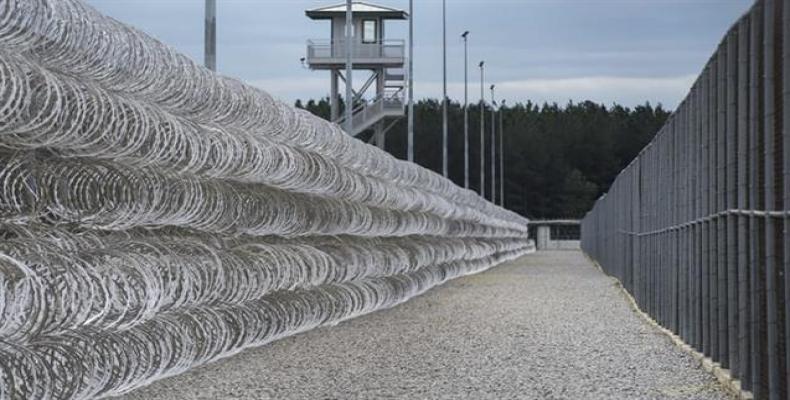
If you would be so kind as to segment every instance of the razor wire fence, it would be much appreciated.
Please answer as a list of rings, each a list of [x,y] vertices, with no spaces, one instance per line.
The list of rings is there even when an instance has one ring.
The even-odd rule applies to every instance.
[[[211,72],[140,31],[105,16],[78,0],[0,0],[0,399],[91,398],[115,395],[255,346],[319,326],[329,325],[399,303],[453,278],[480,271],[533,250],[527,239],[527,220],[494,205],[434,173],[351,138],[338,127],[279,101],[258,89]]]
[[[610,274],[618,278],[644,311],[738,378],[743,389],[752,392],[756,399],[787,399],[790,394],[788,387],[790,368],[790,211],[790,3],[783,0],[760,0],[729,30],[687,96],[655,138],[616,179],[608,193],[601,197],[582,221],[582,248]]]

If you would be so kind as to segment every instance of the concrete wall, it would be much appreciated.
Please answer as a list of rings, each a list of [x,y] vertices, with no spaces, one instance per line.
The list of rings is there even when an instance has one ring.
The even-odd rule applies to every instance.
[[[541,250],[579,250],[581,246],[579,240],[550,240],[544,248],[538,248]]]

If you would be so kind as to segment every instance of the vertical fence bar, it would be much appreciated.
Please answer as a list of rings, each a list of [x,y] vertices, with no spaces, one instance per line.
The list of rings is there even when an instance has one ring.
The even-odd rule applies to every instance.
[[[766,211],[774,211],[776,193],[774,185],[775,175],[774,165],[775,159],[775,128],[774,119],[776,111],[776,100],[774,96],[775,77],[776,73],[774,60],[775,56],[776,25],[775,14],[780,1],[772,0],[766,0],[764,11],[764,75],[764,151],[764,183],[765,197],[764,206]],[[776,400],[780,399],[780,368],[778,323],[777,280],[777,271],[776,246],[774,233],[775,225],[773,218],[765,216],[765,252],[766,274],[767,325],[769,389],[769,399]]]
[[[633,263],[634,295],[639,305],[642,301],[642,258],[641,241],[642,211],[641,168],[641,152],[632,164],[633,168],[632,184],[633,188],[631,193],[634,206],[632,211],[633,219],[632,231],[633,245],[633,254],[634,258]]]
[[[688,99],[686,99],[682,108],[681,121],[675,139],[675,152],[676,156],[675,169],[676,185],[678,189],[676,199],[681,205],[680,209],[673,220],[673,226],[681,226],[676,232],[673,242],[677,252],[678,266],[676,277],[678,287],[676,327],[681,337],[688,338],[687,317],[687,301],[688,295],[687,291],[688,263],[686,251],[688,240],[686,227],[679,224],[687,219],[688,200],[686,196],[686,183],[688,169],[686,163],[686,150],[688,146],[688,134],[687,127],[689,115]]]
[[[783,89],[786,69],[783,65],[784,32],[785,28],[783,24],[784,9],[790,7],[786,1],[775,1],[776,7],[774,11],[774,48],[773,71],[774,84],[772,88],[774,100],[773,130],[774,144],[774,179],[773,183],[774,195],[772,210],[781,212],[784,207],[784,163],[787,155],[784,151],[783,137],[784,125],[783,113],[784,105]],[[775,246],[776,290],[776,322],[777,346],[776,350],[777,362],[777,388],[780,399],[790,399],[790,390],[788,390],[788,362],[787,353],[788,349],[787,336],[785,329],[789,297],[785,296],[787,289],[785,284],[788,271],[784,265],[785,242],[789,239],[784,234],[784,224],[780,214],[774,214],[770,218],[773,222],[773,233]]]
[[[716,205],[715,209],[717,213],[725,212],[726,194],[726,173],[727,161],[726,136],[727,128],[726,123],[727,103],[727,48],[725,39],[720,46],[717,59],[717,68],[716,137],[716,156],[715,160],[716,178]],[[728,356],[727,347],[728,343],[727,330],[728,326],[727,317],[727,267],[726,216],[718,214],[716,218],[716,244],[717,294],[718,348],[716,359],[724,368],[728,368]]]
[[[738,99],[736,91],[738,75],[737,65],[738,37],[738,29],[734,27],[727,36],[727,67],[726,86],[727,105],[725,117],[726,121],[726,195],[723,209],[726,210],[737,208],[737,189],[736,185],[737,165],[737,136]],[[737,334],[738,278],[737,269],[736,214],[729,214],[724,215],[726,232],[727,308],[727,328],[726,332],[727,342],[727,366],[736,375],[738,369]]]
[[[719,290],[718,249],[719,245],[718,238],[718,218],[714,217],[718,210],[719,188],[717,160],[719,140],[718,135],[718,126],[719,72],[718,56],[714,56],[709,80],[710,84],[709,97],[709,137],[710,143],[708,147],[709,179],[709,215],[715,215],[709,221],[709,292],[710,296],[709,305],[711,351],[710,356],[716,363],[720,360],[719,349]]]
[[[662,201],[659,198],[659,191],[655,189],[661,186],[661,169],[658,162],[661,151],[661,140],[664,136],[664,128],[658,134],[658,140],[650,153],[650,162],[653,166],[650,170],[651,174],[650,197],[651,204],[649,209],[653,211],[650,214],[650,229],[653,233],[650,235],[652,246],[651,252],[650,279],[650,286],[653,315],[661,316],[659,312],[658,300],[658,296],[661,292],[659,284],[659,258],[661,254],[659,247],[659,242],[661,237],[660,233],[657,233],[661,219],[659,215],[661,211],[658,204]]]
[[[691,224],[692,255],[691,264],[691,334],[690,345],[699,350],[702,346],[701,335],[701,297],[700,262],[700,248],[701,240],[699,224]],[[696,220],[701,217],[700,206],[701,187],[700,182],[700,159],[699,128],[701,119],[699,113],[701,79],[699,77],[691,91],[692,103],[691,101],[692,115],[690,133],[692,144],[690,148],[691,152],[691,189],[693,201],[692,214],[692,219]]]
[[[749,46],[750,30],[750,15],[746,15],[738,24],[738,44],[737,115],[737,209],[745,210],[752,206],[749,202],[749,193],[748,178],[750,173],[748,160],[749,138],[749,105],[749,58],[751,54]],[[751,390],[751,360],[749,356],[751,347],[749,324],[751,319],[750,294],[749,245],[748,216],[740,214],[737,217],[737,248],[738,304],[737,310],[738,318],[738,368],[734,372],[741,382],[743,389]]]
[[[790,297],[790,214],[786,211],[790,210],[790,122],[790,77],[785,74],[782,78],[782,115],[781,119],[782,123],[781,135],[783,144],[784,177],[783,181],[784,189],[784,199],[783,204],[785,212],[784,220],[783,243],[784,263],[785,327],[784,343],[785,347],[785,374],[784,381],[786,385],[790,380],[790,346],[788,342],[790,335],[790,307],[786,307]],[[784,4],[782,19],[782,64],[780,71],[786,72],[790,66],[790,6]]]
[[[696,99],[694,107],[695,112],[694,131],[695,146],[694,150],[695,178],[694,182],[696,203],[695,206],[695,220],[698,221],[703,217],[703,196],[704,192],[703,177],[703,146],[702,127],[704,115],[703,100],[704,94],[705,74],[704,73],[698,78],[695,93]],[[703,327],[704,315],[702,310],[704,294],[702,289],[703,287],[703,225],[698,222],[693,225],[695,233],[695,313],[695,339],[696,343],[695,348],[702,351],[703,347]]]
[[[671,249],[673,262],[670,266],[670,284],[672,297],[670,303],[670,325],[672,330],[677,332],[681,329],[679,323],[682,310],[680,298],[682,294],[682,282],[681,274],[684,268],[683,259],[680,253],[680,247],[678,240],[680,235],[681,229],[670,229],[668,233],[669,243]],[[681,200],[682,190],[681,192],[679,165],[681,159],[679,154],[680,140],[683,124],[685,120],[685,112],[679,113],[672,134],[671,148],[672,158],[672,202],[684,204]],[[671,213],[671,218],[668,228],[678,226],[677,222],[680,215],[684,210],[683,208],[677,208],[667,204],[667,208]]]
[[[702,76],[703,83],[702,96],[702,124],[700,131],[702,138],[702,216],[711,215],[710,200],[711,195],[710,178],[710,165],[708,158],[710,143],[710,131],[708,127],[710,123],[710,77],[712,70],[709,63]],[[710,357],[711,353],[710,312],[710,229],[710,220],[706,218],[701,222],[702,238],[702,353]]]
[[[764,398],[768,390],[766,324],[765,272],[764,253],[764,230],[763,217],[753,213],[750,219],[750,229],[751,287],[752,319],[751,323],[752,371],[752,392],[755,398]],[[760,209],[764,203],[763,181],[764,177],[763,148],[763,83],[762,79],[763,69],[763,3],[759,1],[751,12],[750,46],[752,50],[750,61],[750,167],[751,174],[750,187],[750,201],[753,209]]]
[[[679,229],[670,229],[668,233],[669,244],[671,251],[673,262],[669,265],[670,269],[669,284],[671,290],[670,309],[669,311],[670,321],[669,325],[673,331],[679,331],[679,323],[680,303],[679,298],[681,291],[681,286],[680,273],[682,266],[682,260],[679,254],[679,247],[677,242]],[[679,133],[681,129],[684,118],[684,113],[678,113],[678,119],[674,125],[671,138],[672,170],[672,195],[671,202],[678,203],[680,194],[678,182],[678,165],[679,161],[678,150]],[[683,209],[678,209],[667,204],[666,208],[670,211],[671,218],[668,226],[677,226],[678,215]]]

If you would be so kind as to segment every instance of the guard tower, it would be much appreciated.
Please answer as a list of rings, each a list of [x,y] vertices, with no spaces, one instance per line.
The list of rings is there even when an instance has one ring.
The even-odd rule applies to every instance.
[[[370,75],[358,91],[353,91],[354,105],[352,112],[352,130],[349,134],[357,136],[366,131],[372,131],[369,141],[383,149],[385,134],[397,121],[405,115],[404,96],[407,79],[405,66],[405,40],[385,39],[385,20],[405,20],[410,17],[405,11],[354,0],[352,4],[352,64],[354,70],[368,71]],[[330,74],[330,90],[331,120],[343,126],[346,117],[340,115],[339,81],[349,84],[343,74],[346,60],[345,26],[346,3],[308,10],[305,15],[314,20],[329,20],[331,29],[329,40],[308,40],[306,62],[311,70],[328,70]],[[371,87],[375,88],[375,94],[365,95]]]

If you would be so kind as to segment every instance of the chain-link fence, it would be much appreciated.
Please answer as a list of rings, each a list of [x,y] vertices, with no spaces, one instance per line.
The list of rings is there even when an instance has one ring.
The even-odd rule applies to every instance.
[[[582,222],[582,248],[610,274],[618,278],[644,311],[740,379],[743,389],[752,391],[757,399],[788,399],[788,336],[790,332],[790,242],[788,238],[790,197],[790,127],[786,125],[790,112],[790,2],[785,0],[761,0],[729,30],[689,93],[659,134],[618,177],[607,194],[600,199]]]

